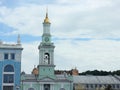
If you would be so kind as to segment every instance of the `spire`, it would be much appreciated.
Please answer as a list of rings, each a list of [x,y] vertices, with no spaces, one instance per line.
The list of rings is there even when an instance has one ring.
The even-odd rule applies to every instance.
[[[48,8],[46,8],[46,18],[48,18]]]
[[[18,34],[17,43],[18,44],[20,45],[21,44],[20,35],[21,34]]]
[[[50,22],[48,16],[48,8],[46,8],[46,16],[44,20],[44,23],[49,23],[50,25]]]

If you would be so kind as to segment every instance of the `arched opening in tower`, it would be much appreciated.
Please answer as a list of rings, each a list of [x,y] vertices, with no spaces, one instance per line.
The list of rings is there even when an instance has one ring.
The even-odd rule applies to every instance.
[[[49,53],[45,53],[44,56],[44,61],[46,64],[50,64],[50,57]]]

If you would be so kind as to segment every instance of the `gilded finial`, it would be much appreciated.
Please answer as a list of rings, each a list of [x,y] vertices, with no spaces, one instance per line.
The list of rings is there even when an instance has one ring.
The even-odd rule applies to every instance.
[[[46,8],[46,16],[44,20],[44,23],[50,23],[48,16],[48,8]]]

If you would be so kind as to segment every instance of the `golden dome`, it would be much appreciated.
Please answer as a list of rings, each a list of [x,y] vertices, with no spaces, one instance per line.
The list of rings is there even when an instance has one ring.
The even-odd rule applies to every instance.
[[[49,18],[48,17],[48,13],[46,13],[46,16],[44,20],[44,23],[49,23],[50,24]]]
[[[49,19],[48,18],[47,16],[44,20],[44,23],[50,23]]]

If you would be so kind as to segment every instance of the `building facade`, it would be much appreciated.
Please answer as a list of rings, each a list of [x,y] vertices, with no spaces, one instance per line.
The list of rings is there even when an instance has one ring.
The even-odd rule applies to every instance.
[[[23,48],[21,47],[20,40],[20,36],[18,36],[18,39],[17,44],[5,44],[1,42],[3,41],[0,41],[0,90],[15,90],[20,88],[20,83],[21,79],[20,81],[21,66],[21,56]]]
[[[39,53],[39,63],[38,67],[33,70],[32,74],[28,74],[22,73],[21,78],[21,90],[73,90],[73,80],[72,76],[67,74],[67,73],[64,72],[63,74],[57,74],[56,76],[55,72],[54,55],[54,47],[55,49],[54,43],[52,43],[51,39],[50,26],[51,24],[48,18],[48,13],[46,13],[46,16],[43,23],[43,28],[42,41],[38,47]]]

